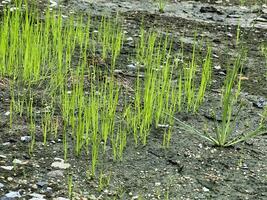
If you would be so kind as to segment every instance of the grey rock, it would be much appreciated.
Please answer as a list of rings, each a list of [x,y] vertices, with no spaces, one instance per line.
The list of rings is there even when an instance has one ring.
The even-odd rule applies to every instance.
[[[1,168],[5,170],[10,171],[15,167],[11,166],[0,166],[0,168]]]
[[[70,165],[69,163],[64,163],[64,161],[57,162],[57,161],[51,164],[51,166],[55,168],[63,169],[67,169],[71,166]]]
[[[31,136],[22,136],[21,139],[22,142],[30,142],[31,140]]]
[[[10,115],[10,111],[8,111],[3,115],[8,116]]]
[[[44,200],[45,195],[37,193],[32,193],[28,196],[34,197],[30,199],[32,200],[36,200],[39,199],[40,200]]]
[[[55,0],[50,0],[50,6],[51,8],[56,7],[58,7],[58,1],[57,0],[53,1]]]
[[[43,198],[33,197],[33,198],[28,199],[30,200],[47,200]]]
[[[0,197],[0,200],[13,200],[13,198],[6,197],[4,196],[5,197]]]
[[[27,161],[23,161],[18,159],[14,159],[13,162],[13,164],[20,165],[25,165],[29,162]]]
[[[17,191],[10,191],[9,193],[5,194],[5,197],[12,198],[20,198],[21,196],[19,192]]]
[[[64,175],[63,171],[61,170],[56,170],[49,172],[47,175],[50,177],[63,177]]]
[[[131,70],[136,70],[136,65],[134,64],[130,64],[126,66],[128,67],[127,68]]]
[[[213,6],[205,6],[207,7],[204,6],[200,8],[200,12],[203,13],[215,13],[219,15],[222,15],[224,13]]]
[[[267,22],[267,18],[263,16],[260,17],[255,20],[259,22],[265,22],[263,23]]]
[[[126,38],[127,41],[133,41],[133,38],[131,37]]]
[[[3,188],[4,186],[5,185],[0,182],[0,188]]]
[[[38,187],[44,187],[48,185],[48,182],[44,181],[38,181],[37,184]]]
[[[6,159],[7,157],[4,155],[0,155],[1,160],[2,159]]]

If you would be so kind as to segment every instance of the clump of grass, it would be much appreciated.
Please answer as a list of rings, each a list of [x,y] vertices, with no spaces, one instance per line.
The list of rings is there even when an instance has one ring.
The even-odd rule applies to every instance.
[[[211,55],[212,49],[210,45],[208,43],[207,48],[207,52],[205,57],[202,62],[200,59],[202,55],[198,54],[197,48],[198,48],[202,49],[202,45],[203,41],[201,41],[199,47],[197,47],[196,38],[196,33],[195,36],[193,47],[193,51],[191,57],[191,61],[188,62],[190,63],[184,63],[182,74],[184,81],[183,86],[178,87],[183,88],[184,94],[184,98],[186,109],[187,112],[191,111],[196,112],[201,104],[203,103],[205,93],[208,86],[211,80],[211,66],[212,62]],[[202,65],[202,69],[200,85],[198,88],[197,85],[198,83],[196,82],[197,76],[197,72],[199,69],[198,65]],[[181,105],[182,99],[178,99],[181,109]],[[181,82],[181,80],[179,80],[179,84],[183,84]],[[181,96],[181,90],[179,94],[177,95]]]
[[[172,39],[167,36],[163,37],[150,31],[148,35],[143,28],[141,28],[140,35],[140,39],[137,48],[137,59],[144,69],[144,85],[141,84],[139,76],[140,72],[138,71],[136,83],[135,96],[135,120],[137,124],[134,128],[134,134],[137,128],[140,133],[140,138],[142,138],[142,143],[145,145],[151,127],[154,122],[156,127],[168,127],[165,132],[163,144],[168,146],[171,138],[172,125],[174,121],[169,115],[174,115],[175,112],[185,110],[188,112],[197,112],[199,106],[203,103],[205,93],[211,79],[211,47],[207,45],[207,53],[205,57],[201,62],[199,58],[203,55],[198,55],[196,41],[193,46],[193,51],[191,60],[187,63],[185,61],[183,68],[178,61],[172,57]],[[198,65],[201,65],[201,78],[200,85],[198,88],[196,83],[197,77]],[[178,75],[178,80],[176,85],[172,80]]]
[[[160,13],[164,13],[165,8],[166,6],[166,2],[167,4],[166,0],[157,0],[158,6],[158,10]]]
[[[15,95],[18,90],[34,92],[36,87],[44,92],[45,99],[41,102],[45,107],[49,104],[49,109],[39,113],[41,120],[41,126],[43,133],[43,141],[45,145],[47,141],[52,135],[56,138],[58,134],[63,134],[63,141],[64,157],[66,160],[68,153],[69,137],[73,138],[75,142],[75,154],[79,155],[84,147],[87,153],[91,152],[92,160],[92,172],[95,173],[95,168],[97,164],[99,147],[101,139],[105,141],[104,150],[108,140],[114,132],[115,116],[120,90],[113,76],[113,72],[109,75],[111,78],[99,84],[97,81],[97,63],[88,63],[88,56],[94,57],[98,56],[96,52],[96,46],[100,46],[102,50],[101,56],[103,60],[110,58],[111,61],[110,72],[115,68],[116,61],[122,47],[123,41],[123,32],[118,19],[112,20],[103,17],[97,32],[91,30],[91,17],[86,18],[87,22],[84,26],[84,16],[76,17],[70,16],[63,22],[61,11],[50,11],[48,7],[44,14],[44,21],[41,20],[36,7],[23,6],[28,1],[16,1],[18,9],[11,12],[10,7],[5,7],[3,16],[3,20],[0,25],[0,77],[8,77],[15,81],[11,89],[10,118],[10,125],[12,128],[14,114],[21,116],[25,114],[29,120],[32,134],[32,142],[28,151],[32,152],[35,142],[36,117],[33,113],[33,100],[28,100],[25,95]],[[90,84],[90,90],[86,92],[84,82],[89,80]],[[60,114],[62,117],[63,128],[59,127]],[[33,95],[29,95],[31,99],[33,99]],[[107,77],[109,74],[102,74]],[[78,54],[78,58],[74,56]],[[121,130],[123,134],[125,130]],[[122,149],[123,145],[119,148]]]
[[[211,80],[211,71],[212,73],[211,65],[212,67],[211,53],[212,51],[210,46],[208,46],[207,49],[207,53],[202,66],[202,72],[200,86],[196,95],[194,106],[194,112],[196,112],[201,104],[203,103],[206,90]]]
[[[216,131],[215,135],[210,133],[207,131],[202,132],[176,118],[174,119],[181,125],[181,129],[197,135],[205,139],[218,146],[222,146],[224,147],[231,146],[262,134],[266,133],[266,126],[263,122],[266,118],[264,112],[261,122],[256,130],[236,136],[233,136],[234,127],[237,121],[237,118],[241,109],[242,105],[238,105],[238,110],[234,117],[233,109],[237,104],[241,88],[241,78],[238,79],[238,73],[242,73],[242,69],[244,64],[246,54],[244,49],[238,56],[235,61],[232,69],[228,68],[227,75],[224,84],[221,103],[222,111],[222,121],[220,125],[216,125]]]

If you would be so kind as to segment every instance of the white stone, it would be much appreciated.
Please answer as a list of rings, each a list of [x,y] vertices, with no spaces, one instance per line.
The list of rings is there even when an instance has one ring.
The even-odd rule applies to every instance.
[[[9,116],[10,115],[10,111],[8,111],[4,113],[5,116]]]
[[[64,161],[58,162],[57,161],[51,164],[51,166],[55,168],[63,169],[67,169],[71,166],[70,165],[69,163],[64,163]]]
[[[68,198],[60,197],[55,197],[57,198],[53,198],[53,200],[70,200]]]
[[[129,37],[125,40],[129,41],[133,41],[133,38],[131,37]]]
[[[24,165],[28,163],[27,161],[22,161],[18,159],[14,159],[13,161],[13,165],[14,164]]]
[[[4,159],[7,158],[5,155],[0,155],[0,158]]]
[[[155,185],[156,186],[160,186],[162,184],[160,182],[156,182]]]
[[[35,193],[30,194],[31,197],[34,197],[29,200],[45,200],[44,196],[45,197],[46,196],[41,194]]]
[[[221,69],[221,66],[219,65],[217,65],[213,67],[217,70]]]
[[[57,7],[58,5],[58,3],[56,1],[50,0],[50,7]]]
[[[8,192],[10,193],[5,194],[5,197],[12,198],[20,198],[21,196],[19,192],[17,191],[18,192],[12,191]]]
[[[21,141],[26,142],[30,142],[31,140],[31,136],[22,136],[21,139]]]
[[[1,168],[6,170],[10,171],[15,167],[11,166],[0,166]]]
[[[59,170],[53,170],[55,171],[48,172],[48,174],[47,175],[51,177],[55,177],[53,178],[58,177],[63,177],[64,175],[63,171]]]

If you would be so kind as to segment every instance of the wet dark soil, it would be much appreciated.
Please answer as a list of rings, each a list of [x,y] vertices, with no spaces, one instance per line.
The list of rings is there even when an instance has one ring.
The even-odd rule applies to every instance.
[[[0,168],[0,199],[8,199],[5,195],[12,191],[19,192],[21,200],[34,198],[33,193],[43,195],[43,199],[56,199],[69,198],[68,194],[71,176],[73,187],[73,199],[168,199],[178,200],[183,199],[267,199],[267,134],[227,148],[216,147],[197,137],[180,130],[178,124],[172,136],[170,147],[166,149],[162,147],[164,129],[154,128],[150,134],[146,146],[139,145],[135,147],[134,142],[129,139],[122,161],[113,161],[109,145],[106,154],[101,155],[99,160],[97,177],[90,176],[91,156],[84,154],[79,157],[70,154],[65,162],[71,164],[68,169],[55,170],[50,164],[63,158],[63,147],[61,135],[58,139],[50,138],[47,144],[43,146],[41,130],[37,130],[36,146],[32,155],[27,154],[29,142],[20,137],[29,136],[28,122],[21,117],[17,117],[14,122],[12,128],[9,127],[9,80],[4,78],[0,83],[0,166],[13,166],[12,170]],[[246,104],[245,108],[241,111],[237,125],[237,132],[241,133],[245,130],[255,128],[259,122],[264,103],[267,99],[266,61],[260,50],[261,45],[267,41],[267,22],[256,20],[267,11],[265,1],[247,1],[244,8],[239,6],[239,1],[215,1],[210,0],[192,1],[170,1],[167,5],[164,13],[159,13],[154,2],[129,0],[121,1],[108,1],[104,0],[94,1],[70,1],[63,3],[67,13],[71,10],[76,13],[84,12],[96,16],[106,15],[114,16],[119,12],[127,38],[132,37],[134,41],[126,41],[117,67],[122,69],[125,74],[129,73],[127,65],[131,64],[130,55],[134,54],[134,46],[142,23],[146,30],[151,29],[166,35],[171,35],[174,40],[174,53],[178,53],[182,42],[184,43],[186,54],[190,57],[194,40],[194,34],[197,33],[197,38],[207,38],[213,47],[213,66],[220,66],[213,69],[213,83],[207,93],[205,102],[197,115],[185,113],[176,114],[178,118],[202,131],[205,123],[210,127],[214,127],[214,119],[209,112],[219,107],[220,97],[220,89],[225,76],[225,70],[229,61],[239,50],[235,44],[237,27],[240,22],[241,29],[241,41],[248,51],[244,74],[241,97]],[[69,152],[73,152],[73,147],[69,145]],[[14,165],[15,158],[21,162]],[[37,103],[35,110],[39,109]]]

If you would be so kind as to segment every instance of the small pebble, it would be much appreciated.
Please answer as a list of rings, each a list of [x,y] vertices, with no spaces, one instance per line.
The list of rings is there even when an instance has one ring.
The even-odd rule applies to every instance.
[[[162,184],[160,182],[156,182],[155,185],[156,186],[160,186]]]
[[[31,136],[22,136],[21,139],[22,142],[30,142],[31,140]]]
[[[61,162],[55,162],[51,164],[52,167],[62,169],[67,169],[71,166],[70,165],[69,163],[64,163],[64,161],[59,161]]]
[[[19,192],[17,191],[10,191],[9,193],[5,194],[5,197],[10,198],[20,198],[21,196]]]
[[[52,178],[57,177],[63,177],[64,175],[63,171],[61,170],[56,170],[52,171],[47,173],[49,174],[46,174],[50,177],[54,177]]]
[[[0,168],[10,171],[15,167],[12,166],[0,166]]]

